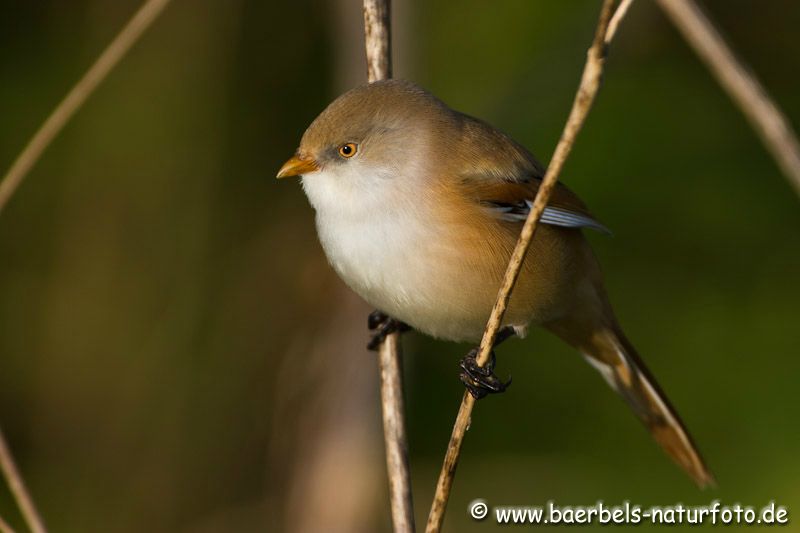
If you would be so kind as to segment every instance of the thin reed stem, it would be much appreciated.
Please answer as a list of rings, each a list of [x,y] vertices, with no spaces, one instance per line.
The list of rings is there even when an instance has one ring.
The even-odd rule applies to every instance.
[[[611,41],[620,20],[627,10],[631,2],[622,2],[614,18],[615,24],[611,25],[615,0],[604,0],[593,42],[589,50],[581,81],[569,116],[564,129],[513,252],[481,342],[479,352],[476,358],[478,365],[483,366],[488,362],[493,344],[501,325],[512,292],[539,221],[577,136],[585,121],[600,86],[605,60],[607,44]],[[426,527],[426,533],[438,533],[441,529],[464,437],[469,425],[475,399],[465,391],[456,419],[440,473]]]
[[[408,450],[402,382],[402,356],[398,333],[391,333],[379,347],[382,411],[392,518],[395,533],[413,533],[415,529],[408,456]],[[388,78],[392,76],[391,57],[391,21],[389,0],[364,0],[365,45],[366,53],[368,81],[372,82]]]
[[[3,434],[2,429],[0,429],[0,471],[7,483],[14,500],[23,517],[28,528],[33,533],[46,533],[44,522],[40,515],[17,467],[12,454]],[[8,525],[3,523],[5,528],[11,529]]]
[[[797,193],[800,194],[800,143],[788,119],[753,73],[737,57],[708,17],[693,0],[659,0],[659,5],[695,51],[734,102],[738,106]]]
[[[125,55],[163,10],[170,0],[147,0],[120,32],[47,118],[15,160],[0,182],[0,213],[1,213],[26,176],[41,157],[43,153],[82,105]]]

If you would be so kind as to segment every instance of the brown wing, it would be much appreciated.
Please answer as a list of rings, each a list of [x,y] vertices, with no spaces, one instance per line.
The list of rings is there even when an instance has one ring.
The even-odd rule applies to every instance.
[[[456,164],[447,173],[457,176],[458,187],[466,199],[491,209],[498,218],[509,221],[524,221],[541,183],[544,172],[544,168],[529,151],[506,135],[483,121],[464,115],[459,115],[461,126],[457,138],[458,142],[447,143],[442,150],[458,152],[457,156],[448,160]],[[566,186],[559,183],[554,190],[541,221],[546,224],[569,227],[589,227],[605,232],[609,231],[593,217],[584,203]]]
[[[466,190],[476,201],[487,203],[491,202],[501,204],[517,204],[528,201],[533,202],[542,180],[533,178],[526,182],[514,181],[485,180],[472,180],[464,185]],[[564,185],[559,183],[553,191],[548,205],[560,208],[591,217],[592,216],[585,204],[569,189]]]

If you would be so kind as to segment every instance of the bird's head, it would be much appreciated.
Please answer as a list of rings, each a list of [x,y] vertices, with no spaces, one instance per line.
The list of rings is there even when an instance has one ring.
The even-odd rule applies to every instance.
[[[449,110],[439,100],[410,82],[399,80],[387,80],[355,88],[336,99],[308,127],[295,154],[279,170],[277,177],[302,176],[304,188],[315,208],[324,201],[343,201],[342,196],[357,196],[366,201],[371,196],[397,186],[399,181],[407,182],[415,176],[424,175],[421,168],[430,148],[430,139]]]

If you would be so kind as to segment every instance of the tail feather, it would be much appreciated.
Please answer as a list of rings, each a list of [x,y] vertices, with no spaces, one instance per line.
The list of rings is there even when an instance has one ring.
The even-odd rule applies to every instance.
[[[621,331],[616,331],[607,337],[606,346],[600,346],[601,353],[584,355],[595,367],[599,369],[609,383],[623,398],[669,456],[702,488],[716,485],[714,477],[706,465],[697,447],[677,412],[655,379]]]
[[[571,342],[582,351],[587,361],[599,371],[612,388],[618,392],[651,433],[656,441],[664,450],[695,482],[701,488],[715,486],[716,482],[684,424],[662,390],[633,347],[617,327],[596,332],[580,342]],[[555,327],[554,332],[565,338],[564,331],[559,331]],[[575,339],[564,338],[571,341]]]

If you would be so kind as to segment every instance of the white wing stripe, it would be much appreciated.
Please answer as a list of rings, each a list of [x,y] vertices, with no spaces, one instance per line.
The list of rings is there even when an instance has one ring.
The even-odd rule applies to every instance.
[[[544,223],[558,226],[578,228],[579,227],[588,227],[606,233],[611,233],[606,227],[588,216],[556,207],[547,206],[544,211],[540,220]],[[530,210],[531,203],[527,202]]]
[[[542,223],[555,226],[573,228],[588,227],[607,234],[611,234],[609,229],[589,216],[564,209],[556,207],[549,206],[544,209],[541,219]],[[490,208],[499,218],[509,221],[525,221],[532,207],[532,202],[526,201],[525,203],[526,209],[521,206],[513,207],[504,205],[500,206],[493,206]]]

